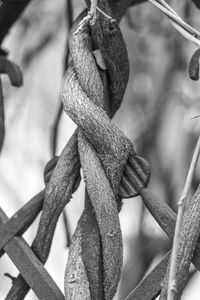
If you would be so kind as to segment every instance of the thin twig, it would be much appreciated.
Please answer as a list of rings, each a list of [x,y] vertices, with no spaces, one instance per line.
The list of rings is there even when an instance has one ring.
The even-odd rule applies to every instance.
[[[63,213],[63,220],[66,233],[67,242],[66,243],[66,247],[68,248],[70,246],[71,242],[71,235],[70,230],[71,232],[70,228],[69,219],[67,213],[67,212],[64,208]]]
[[[62,115],[63,107],[61,99],[60,100],[60,101],[57,113],[56,112],[56,116],[52,125],[51,136],[51,153],[52,157],[55,157],[56,153],[57,144],[58,136],[58,129],[60,121]],[[73,22],[73,9],[71,0],[67,0],[66,10],[66,14],[67,30],[69,34],[69,32],[72,26]],[[69,56],[69,47],[68,42],[67,40],[66,49],[66,54],[64,64],[64,69],[63,71],[65,72],[68,66]]]
[[[167,9],[173,13],[174,15],[175,13],[178,18],[180,16],[174,11],[170,5],[163,0],[157,0],[157,2],[158,2],[162,5]]]
[[[196,167],[200,153],[200,138],[199,136],[197,143],[193,156],[189,170],[186,180],[186,182],[181,196],[178,202],[178,211],[176,224],[173,243],[171,258],[171,261],[169,274],[168,295],[168,296],[167,300],[173,300],[175,296],[176,288],[176,276],[177,260],[178,252],[179,240],[184,212],[185,212],[185,208],[187,201],[191,188],[193,178]]]
[[[191,117],[191,120],[195,119],[200,117],[200,114],[197,115],[193,117]]]
[[[5,126],[4,109],[4,102],[2,86],[1,77],[0,79],[0,152],[1,152],[4,140],[5,132]]]
[[[96,12],[97,8],[98,0],[91,0],[91,4],[90,8],[89,15],[91,15],[91,19],[92,17],[91,22],[93,24],[95,24],[96,20]]]
[[[90,9],[87,14],[81,21],[77,29],[74,33],[75,36],[78,32],[80,32],[85,23],[90,22],[91,25],[94,25],[96,21],[96,14],[98,2],[98,0],[90,0],[91,4]]]
[[[105,17],[109,19],[113,22],[115,22],[117,21],[103,11],[98,7],[95,8]]]
[[[112,22],[116,22],[116,20],[114,19],[102,10],[97,6],[98,4],[98,0],[91,0],[91,5],[90,9],[88,13],[81,21],[78,27],[74,33],[75,36],[81,30],[83,26],[86,22],[90,22],[91,25],[94,25],[96,21],[96,13],[97,11]]]
[[[61,100],[60,98],[59,106],[52,126],[51,135],[51,153],[54,158],[56,154],[58,137],[59,125],[63,110],[63,105]],[[66,11],[66,18],[67,26],[68,34],[73,24],[73,9],[72,2],[71,0],[67,0]],[[66,234],[67,241],[65,246],[69,247],[71,240],[71,236],[69,227],[69,223],[67,214],[64,209],[63,212],[63,216],[64,226]],[[64,69],[63,67],[64,72],[65,72],[68,66],[69,56],[69,47],[68,42],[67,40],[66,49],[66,54],[64,62]]]
[[[60,121],[62,115],[63,107],[62,102],[60,101],[57,113],[56,112],[56,116],[53,123],[51,133],[51,153],[52,157],[55,157],[56,153],[58,137],[58,131],[59,131],[58,129]]]
[[[187,39],[192,42],[199,47],[200,47],[200,32],[195,29],[187,23],[184,21],[182,19],[164,0],[147,0],[151,3],[164,13],[170,20],[172,24],[175,28],[177,30]]]

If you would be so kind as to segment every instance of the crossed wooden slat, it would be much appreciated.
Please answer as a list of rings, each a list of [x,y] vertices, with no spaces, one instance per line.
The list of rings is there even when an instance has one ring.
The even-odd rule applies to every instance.
[[[42,208],[44,196],[44,189],[34,197],[16,213],[9,219],[0,207],[0,257],[6,252],[28,284],[35,293],[39,299],[49,300],[53,299],[60,300],[64,300],[64,296],[52,278],[46,270],[43,265],[26,242],[21,236],[28,228],[32,223]],[[151,299],[155,299],[160,290],[162,281],[164,277],[170,255],[169,251],[161,261],[138,285],[135,289],[125,300]],[[159,223],[171,239],[173,238],[173,232],[175,224],[175,214],[164,202],[155,200],[153,194],[151,194],[151,199],[148,199],[143,197],[145,204],[151,212],[153,216]],[[198,242],[196,246],[193,262],[197,269],[200,270],[200,243]],[[154,209],[147,204],[151,202],[152,205]],[[164,215],[166,219],[162,219]]]
[[[44,196],[44,189],[34,197],[15,214],[14,216],[9,219],[6,215],[4,211],[0,208],[0,257],[6,252],[28,284],[32,289],[35,293],[39,299],[48,300],[64,300],[64,296],[50,275],[46,270],[43,265],[26,242],[21,236],[28,228],[36,217],[42,208]]]

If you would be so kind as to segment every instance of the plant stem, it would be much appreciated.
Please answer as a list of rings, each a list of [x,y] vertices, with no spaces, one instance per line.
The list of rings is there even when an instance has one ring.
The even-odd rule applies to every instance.
[[[60,121],[62,116],[63,108],[62,101],[60,100],[58,109],[54,120],[52,125],[51,134],[51,139],[50,143],[51,147],[51,156],[54,157],[55,157],[57,148],[58,138],[58,134]],[[71,0],[67,0],[66,3],[66,17],[67,29],[67,33],[68,35],[72,26],[73,20],[73,11],[72,2]],[[68,41],[67,39],[66,48],[66,54],[64,62],[64,74],[67,69],[69,60],[69,48]]]
[[[164,0],[147,0],[151,3],[164,13],[170,20],[172,24],[175,28],[177,30],[187,39],[189,40],[199,47],[200,47],[200,32],[195,29],[184,21],[182,19]]]
[[[95,23],[96,19],[96,12],[98,0],[91,0],[91,4],[89,14],[91,14],[92,18]]]
[[[196,146],[188,173],[186,180],[186,182],[181,196],[178,202],[178,211],[176,224],[175,229],[173,244],[172,250],[170,267],[169,276],[168,292],[168,296],[167,300],[172,300],[175,298],[176,286],[176,274],[177,260],[178,252],[179,240],[181,229],[182,222],[189,193],[190,192],[193,178],[196,167],[200,153],[200,138],[199,136]]]

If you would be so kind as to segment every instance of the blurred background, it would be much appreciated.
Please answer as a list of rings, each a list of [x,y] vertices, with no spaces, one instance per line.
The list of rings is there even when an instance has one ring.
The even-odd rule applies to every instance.
[[[133,143],[139,154],[144,156],[149,162],[152,170],[150,186],[156,193],[176,211],[178,199],[183,188],[187,172],[200,129],[200,118],[193,118],[200,114],[200,83],[192,81],[188,75],[188,66],[190,59],[196,48],[176,32],[164,15],[148,2],[129,9],[120,24],[128,51],[130,66],[130,77],[123,103],[113,120]],[[68,26],[66,0],[42,0],[32,1],[10,32],[3,45],[9,52],[9,58],[20,66],[24,75],[24,86],[19,89],[11,87],[7,78],[2,76],[5,101],[6,135],[3,149],[0,159],[0,205],[6,213],[10,217],[32,197],[44,188],[43,171],[46,163],[52,156],[52,134],[60,103],[60,90],[65,62]],[[120,215],[124,244],[124,264],[121,282],[115,300],[124,299],[152,266],[170,249],[172,244],[144,207],[140,197],[125,200]],[[68,255],[66,232],[62,216],[58,223],[50,255],[46,267],[63,292],[64,271]],[[170,2],[174,9],[191,25],[200,30],[200,13],[190,0],[175,0]],[[65,209],[69,220],[69,230],[72,235],[83,208],[84,194],[84,187],[83,183]],[[58,137],[56,147],[56,155],[60,153],[77,126],[62,112],[58,130]],[[0,299],[4,299],[11,285],[11,280],[3,275],[7,272],[15,276],[19,273],[5,254],[0,261]],[[192,267],[189,282],[181,299],[197,299],[200,292],[200,276]],[[26,240],[31,243],[37,230],[38,218],[24,235]],[[74,19],[85,6],[84,1],[73,0],[73,17]],[[198,167],[194,182],[194,191],[199,181],[200,175]],[[32,291],[28,293],[27,300],[36,299]]]

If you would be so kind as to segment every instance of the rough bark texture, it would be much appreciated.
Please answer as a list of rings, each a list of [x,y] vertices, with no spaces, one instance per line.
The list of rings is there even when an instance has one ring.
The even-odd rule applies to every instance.
[[[87,300],[91,299],[88,279],[86,273],[82,256],[82,222],[84,222],[84,216],[86,215],[83,215],[79,222],[75,232],[73,236],[69,255],[70,259],[68,261],[67,266],[67,270],[70,270],[70,272],[66,272],[65,275],[65,293],[66,299],[71,299],[75,300],[78,299],[83,300],[81,299]]]
[[[188,206],[185,212],[179,242],[178,252],[177,265],[176,275],[175,292],[175,298],[176,300],[180,299],[183,290],[187,281],[189,268],[191,263],[194,252],[200,233],[200,186],[199,186],[193,198],[189,201]],[[169,266],[164,280],[163,287],[160,298],[162,300],[167,299],[167,293],[169,274]]]
[[[3,249],[6,244],[16,235],[22,235],[32,223],[42,208],[44,196],[44,190],[39,193],[34,197],[25,205],[11,218],[7,221],[5,225],[1,225],[0,230],[0,238],[1,236],[0,245],[0,258],[3,253],[4,253]]]
[[[157,197],[149,188],[146,188],[141,191],[141,195],[145,205],[155,219],[161,227],[166,233],[170,239],[173,239],[175,227],[176,219],[176,215],[170,207],[164,202]],[[193,263],[198,270],[200,270],[200,235],[196,244],[194,254],[192,260]]]
[[[96,64],[95,60],[92,54],[92,49],[88,33],[90,28],[85,24],[86,28],[83,27],[81,31],[71,37],[70,49],[74,65],[68,70],[63,89],[62,94],[65,109],[74,120],[82,129],[95,146],[95,150],[81,131],[78,133],[79,149],[84,175],[88,192],[94,209],[101,235],[102,245],[103,259],[104,289],[105,299],[112,299],[116,290],[120,277],[122,261],[122,245],[121,232],[119,224],[117,207],[112,189],[110,183],[116,192],[120,178],[118,174],[120,172],[117,158],[118,152],[123,158],[121,165],[123,167],[127,158],[126,151],[121,154],[121,150],[118,147],[119,143],[114,136],[110,120],[102,109],[92,104],[90,98],[99,105],[104,106],[103,99],[104,101],[103,88]],[[99,293],[98,282],[94,277],[100,273],[95,269],[99,267],[98,261],[95,261],[93,267],[93,275],[91,272],[90,285],[93,281],[94,286],[91,287],[91,294],[93,298],[98,292],[98,299],[102,299]],[[70,283],[66,282],[65,287],[66,298],[72,298],[76,296],[70,293],[75,293],[76,289],[72,290],[68,288]],[[86,269],[92,269],[91,263],[85,261]],[[67,267],[66,272],[66,278],[70,277],[71,270]],[[104,171],[98,157],[96,151],[100,154],[104,168]],[[109,149],[113,142],[116,144],[115,151]],[[100,249],[95,246],[97,253],[97,259],[100,255]],[[106,126],[103,119],[103,125],[99,114],[103,116],[106,120]],[[73,253],[69,258],[69,263],[73,258]],[[108,180],[104,172],[107,171]],[[108,144],[110,138],[112,142]],[[106,154],[111,151],[110,155]],[[111,162],[111,156],[113,157]]]
[[[148,188],[142,189],[141,196],[145,205],[147,208],[151,213],[154,218],[165,232],[166,232],[170,239],[173,239],[175,226],[176,220],[176,215],[174,211],[163,201],[162,201]]]
[[[1,77],[0,80],[0,151],[1,151],[3,144],[5,133],[5,125],[4,120],[5,122],[4,111],[4,101],[2,87]]]
[[[145,300],[154,299],[158,296],[160,292],[162,287],[162,283],[164,279],[167,268],[169,257],[170,259],[171,250],[157,265],[138,285],[130,294],[125,300],[136,300],[141,299]],[[170,239],[173,239],[173,236],[175,227],[176,215],[167,204],[160,200],[149,188],[146,188],[141,191],[141,195],[145,205],[148,209],[154,218],[162,228],[166,232]],[[192,261],[195,267],[200,271],[200,244],[198,240],[193,254]],[[188,239],[188,230],[185,237],[185,238],[189,244],[191,239]],[[193,206],[193,213],[190,213],[193,215],[195,209],[194,204],[190,204],[189,209]],[[193,235],[195,235],[195,241],[197,236],[199,237],[198,231]],[[187,219],[191,220],[191,215]],[[198,223],[194,225],[198,227]],[[165,279],[165,285],[167,282]],[[196,201],[198,201],[196,197]],[[198,219],[198,215],[196,218]],[[191,245],[190,250],[191,252]]]
[[[44,264],[48,256],[55,228],[58,218],[64,207],[69,200],[79,178],[79,171],[80,165],[77,150],[77,145],[76,134],[74,134],[71,140],[66,147],[61,156],[46,190],[44,204],[39,226],[38,232],[33,244],[33,249]],[[111,6],[117,20],[120,20],[126,9],[130,5],[136,4],[143,1],[110,1]],[[20,276],[14,283],[12,290],[12,296],[16,295],[16,299],[23,299],[29,288],[28,287],[24,288],[24,279]],[[121,46],[115,42],[120,34],[121,35],[115,24],[114,32],[106,38],[106,42],[113,41],[111,50],[114,54],[117,45]],[[120,72],[124,72],[120,82],[125,81],[123,88],[120,95],[122,96],[126,85],[127,78],[123,68],[117,68],[120,77]],[[110,62],[109,59],[104,57],[108,64],[109,68],[109,75],[116,71],[114,64],[116,61]],[[120,104],[115,101],[115,107],[109,115],[112,116],[117,108]],[[113,90],[121,103],[121,100],[117,94],[118,88],[113,86]],[[121,57],[114,56],[114,60],[123,60],[127,57],[119,56]],[[94,43],[101,42],[102,31],[99,31],[99,35],[98,40]],[[105,1],[99,1],[100,5],[105,5],[99,7],[108,7]],[[21,290],[21,295],[17,298],[17,290]],[[98,36],[94,27],[92,35]],[[103,42],[101,45],[103,51],[106,47]],[[113,187],[117,188],[117,184],[112,182]],[[101,249],[99,246],[99,257],[101,257]],[[106,149],[101,149],[102,153],[106,153]],[[103,299],[101,297],[101,291],[99,294],[99,299]],[[106,117],[105,118],[109,124],[110,120]],[[80,236],[78,232],[77,237],[78,241]],[[115,163],[115,167],[111,166],[114,170],[117,166]],[[96,227],[96,235],[98,232],[98,228]],[[103,88],[105,96],[105,85]],[[105,73],[105,78],[109,77]],[[127,147],[122,147],[125,151]],[[109,13],[106,9],[105,13]],[[125,141],[123,137],[121,141]],[[14,299],[9,297],[6,299]],[[122,159],[125,163],[125,158]],[[79,249],[80,244],[76,249]],[[108,86],[108,79],[106,83]],[[105,21],[107,25],[107,20],[105,20]],[[106,26],[104,30],[107,30]],[[86,292],[87,290],[87,284],[86,286]],[[109,80],[113,81],[109,78]]]
[[[100,231],[102,244],[102,254],[104,289],[105,299],[112,299],[116,291],[121,274],[122,260],[122,239],[120,225],[119,223],[117,207],[114,194],[108,179],[107,178],[97,155],[92,146],[88,147],[82,138],[80,142],[81,151],[80,153],[81,163],[86,181],[87,190],[93,206]],[[90,157],[90,163],[88,160]]]
[[[26,282],[23,281],[23,288],[24,289],[18,289],[18,294],[10,293],[9,296],[12,299],[16,299],[19,297],[23,298],[23,290],[30,286],[38,297],[39,299],[50,300],[63,300],[64,298],[63,294],[52,279],[48,272],[45,269],[43,265],[30,248],[29,246],[22,237],[15,236],[5,245],[4,249],[7,254],[11,259],[19,270],[22,275],[26,278]],[[7,223],[8,219],[4,212],[0,208],[0,223]]]
[[[170,255],[169,251],[164,257],[159,264],[157,264],[155,268],[142,280],[140,282],[132,292],[127,296],[125,300],[152,300],[157,298],[160,292],[161,286],[161,284],[164,278],[166,270]]]
[[[70,273],[66,272],[66,290],[78,300],[77,294],[82,299],[103,299],[101,298],[111,299],[116,288],[119,277],[121,261],[120,253],[117,257],[111,253],[112,249],[121,253],[121,238],[120,227],[118,226],[117,207],[115,200],[120,179],[129,153],[134,153],[132,147],[117,128],[113,126],[104,111],[105,107],[109,116],[112,117],[120,105],[127,82],[128,67],[124,63],[127,54],[121,46],[121,34],[115,21],[110,28],[110,21],[98,13],[98,19],[95,26],[91,27],[92,44],[89,52],[95,49],[100,49],[108,70],[106,75],[111,81],[110,97],[112,101],[103,105],[105,97],[105,86],[101,85],[101,81],[98,72],[91,74],[92,68],[84,69],[85,76],[79,74],[83,71],[79,66],[79,54],[74,61],[74,65],[69,71],[77,73],[75,77],[69,77],[70,82],[77,82],[80,86],[71,91],[78,100],[72,107],[66,109],[74,120],[80,118],[78,125],[83,128],[78,133],[78,145],[89,196],[85,194],[87,203],[74,237],[68,267],[74,271]],[[78,183],[80,166],[77,147],[77,138],[75,133],[62,155],[46,192],[44,207],[37,236],[33,244],[33,248],[42,262],[46,261],[50,248],[53,235],[58,218],[63,208],[69,200],[71,195]],[[150,197],[143,191],[143,200],[150,211],[154,211],[154,215],[168,235],[172,238],[175,219],[173,212],[163,205],[161,212],[156,197]],[[118,23],[128,6],[143,2],[143,1],[119,1],[110,0],[108,6],[106,1],[99,1],[99,7],[109,15],[114,16]],[[188,239],[188,228],[195,229],[191,239],[193,246],[189,245],[189,252],[184,252],[187,266],[181,260],[179,265],[183,264],[183,270],[185,278],[197,239],[197,226],[190,218],[185,225],[183,239]],[[10,26],[29,1],[25,1],[20,7],[19,1],[11,1],[18,4],[18,8],[8,22],[4,22],[4,32],[2,30],[1,41],[7,32]],[[21,276],[21,285],[14,284],[22,294],[15,299],[22,299],[30,287],[24,287],[24,281]],[[199,244],[197,244],[193,261],[199,265]],[[105,295],[99,286],[102,284],[101,268],[104,272],[105,288]],[[97,103],[101,108],[91,105],[90,98],[95,99],[98,90]],[[86,58],[91,59],[86,65],[94,64],[94,58],[88,54]],[[0,10],[8,14],[6,10],[12,3]],[[93,243],[93,247],[88,247],[88,252],[86,251],[87,243]],[[88,263],[91,254],[93,254],[94,261]],[[106,259],[101,265],[102,254]],[[14,290],[13,296],[8,299],[14,299],[16,290]],[[81,102],[84,98],[85,104],[81,107]],[[96,265],[97,272],[91,272]],[[109,282],[110,277],[114,278],[113,283]],[[96,131],[100,133],[98,137],[94,135]],[[114,248],[118,240],[118,249]],[[198,215],[195,223],[199,224]],[[97,166],[101,172],[96,173]],[[189,218],[193,217],[194,210]],[[196,1],[192,1],[199,7]],[[95,125],[92,128],[90,122]],[[116,264],[116,270],[112,266]],[[113,146],[117,144],[120,148]],[[145,295],[141,294],[143,300]],[[80,97],[84,94],[83,99]],[[101,180],[102,184],[98,185]]]
[[[82,222],[82,256],[90,288],[91,299],[104,299],[104,292],[102,288],[103,284],[103,271],[102,273],[103,268],[102,255],[101,256],[102,250],[102,245],[100,235],[99,227],[96,219],[94,210],[89,196],[86,189],[85,196],[85,208],[82,217],[83,221]]]
[[[72,194],[77,187],[79,180],[79,176],[80,165],[77,153],[77,146],[76,133],[71,139],[68,144],[64,149],[57,164],[46,190],[44,203],[37,234],[32,244],[32,248],[35,253],[42,262],[45,263],[49,253],[52,241],[53,236],[57,222],[58,218],[66,204],[70,199]],[[29,290],[29,286],[25,284],[23,278],[20,274],[14,282],[12,287],[6,299],[13,299],[13,297],[20,300],[23,299]]]

